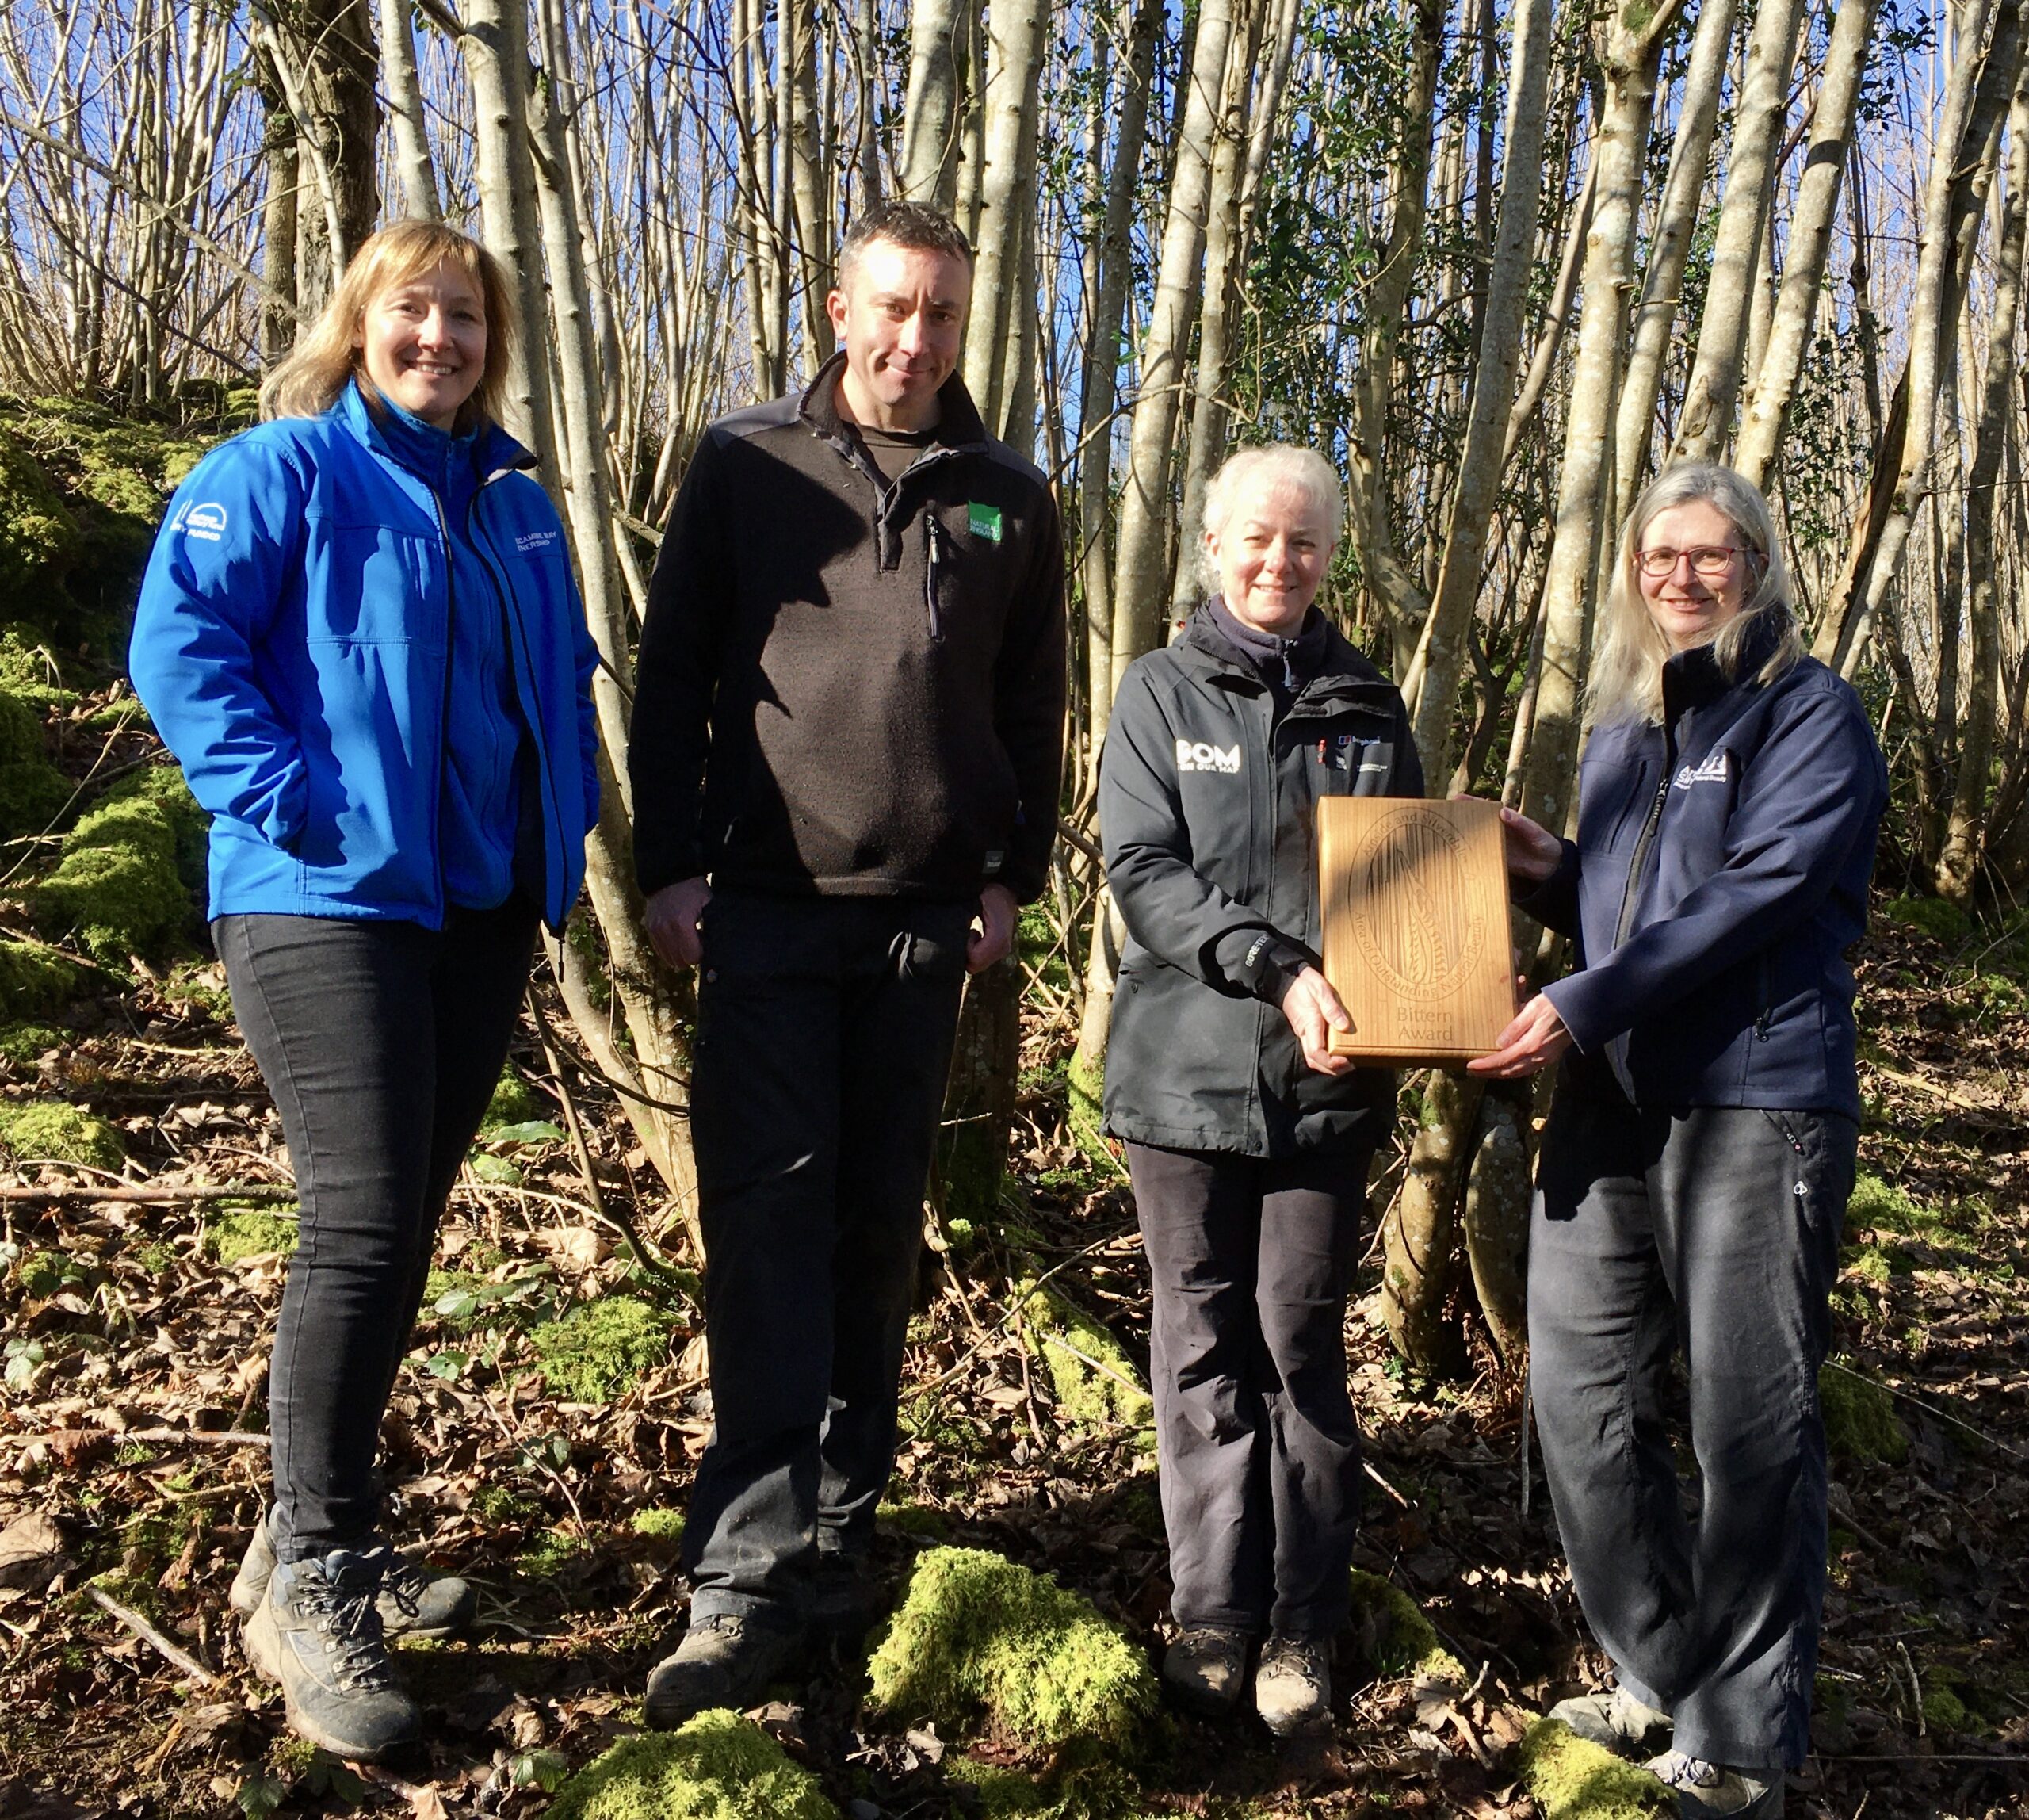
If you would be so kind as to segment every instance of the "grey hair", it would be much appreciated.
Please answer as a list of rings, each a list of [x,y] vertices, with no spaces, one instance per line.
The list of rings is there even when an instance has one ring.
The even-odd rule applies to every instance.
[[[1337,544],[1344,513],[1343,494],[1339,476],[1329,461],[1316,451],[1282,442],[1245,447],[1226,459],[1206,488],[1201,529],[1206,536],[1221,535],[1245,483],[1255,478],[1292,487],[1304,491],[1328,523],[1333,545]],[[1200,575],[1207,585],[1217,588],[1219,580],[1216,561],[1200,540],[1198,560]]]
[[[1769,506],[1759,488],[1732,468],[1706,461],[1683,461],[1668,466],[1639,495],[1625,524],[1605,609],[1603,632],[1591,667],[1587,690],[1587,721],[1592,725],[1627,720],[1660,723],[1663,718],[1662,675],[1672,647],[1652,618],[1641,592],[1635,559],[1649,525],[1664,511],[1694,502],[1710,503],[1730,522],[1758,575],[1739,614],[1714,638],[1713,649],[1721,672],[1729,681],[1738,679],[1742,654],[1771,623],[1782,628],[1775,648],[1756,675],[1759,682],[1769,683],[1798,661],[1804,650],[1794,613],[1794,592]]]

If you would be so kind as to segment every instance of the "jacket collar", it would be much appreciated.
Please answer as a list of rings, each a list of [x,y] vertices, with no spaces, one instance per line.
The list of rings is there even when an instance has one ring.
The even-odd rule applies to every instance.
[[[1263,691],[1268,687],[1258,667],[1232,644],[1217,624],[1206,602],[1196,609],[1183,633],[1170,648],[1186,654],[1191,664],[1223,685]],[[1393,694],[1393,686],[1371,662],[1361,654],[1327,618],[1324,621],[1324,648],[1316,671],[1300,692],[1306,698],[1344,695]]]
[[[350,380],[332,410],[361,443],[426,484],[437,487],[443,483],[453,450],[469,449],[476,478],[484,481],[506,472],[533,468],[537,464],[533,453],[499,426],[487,419],[464,437],[454,437],[422,422],[384,398],[370,405],[357,380]]]
[[[984,446],[991,439],[959,373],[955,370],[938,392],[940,415],[935,428],[935,445],[955,450]],[[847,360],[843,348],[825,362],[800,400],[797,415],[819,434],[835,444],[846,441],[847,421],[839,409],[838,389]]]
[[[1666,719],[1673,721],[1683,713],[1711,704],[1740,682],[1752,676],[1775,651],[1786,627],[1786,610],[1779,609],[1759,614],[1738,654],[1737,675],[1729,678],[1720,665],[1714,644],[1706,643],[1672,655],[1664,664],[1663,694]]]

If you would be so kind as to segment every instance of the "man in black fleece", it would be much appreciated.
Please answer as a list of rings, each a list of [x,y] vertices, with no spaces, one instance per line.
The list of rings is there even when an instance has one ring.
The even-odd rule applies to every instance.
[[[631,747],[637,870],[650,936],[667,962],[701,969],[690,1106],[706,1256],[707,1329],[715,1427],[693,1491],[682,1556],[693,1585],[690,1629],[648,1683],[649,1722],[672,1726],[705,1707],[747,1704],[810,1631],[854,1629],[868,1615],[863,1563],[893,1455],[897,1384],[920,1236],[922,1200],[964,980],[1010,951],[1018,907],[1044,888],[1060,786],[1065,673],[1061,526],[1044,476],[987,433],[956,369],[972,281],[971,252],[955,226],[919,204],[885,203],[862,216],[845,238],[828,310],[843,346],[804,394],[729,415],[709,428],[686,476],[651,582],[640,656]]]

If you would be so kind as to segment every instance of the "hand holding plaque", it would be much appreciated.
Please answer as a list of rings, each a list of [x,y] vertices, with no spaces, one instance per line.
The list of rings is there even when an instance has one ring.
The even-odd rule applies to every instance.
[[[1351,1032],[1333,1032],[1332,1050],[1369,1064],[1456,1066],[1492,1050],[1515,1011],[1503,831],[1497,805],[1479,800],[1344,797],[1324,798],[1316,805],[1324,971],[1354,1022]]]

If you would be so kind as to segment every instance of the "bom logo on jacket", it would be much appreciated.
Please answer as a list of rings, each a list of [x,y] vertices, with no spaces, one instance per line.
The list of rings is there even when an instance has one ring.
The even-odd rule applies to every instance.
[[[181,510],[173,528],[185,536],[207,541],[220,541],[228,525],[228,513],[224,505],[209,502],[185,506]]]
[[[1179,772],[1214,772],[1223,774],[1237,774],[1242,768],[1240,744],[1221,748],[1206,742],[1178,738],[1175,745],[1176,763]]]

